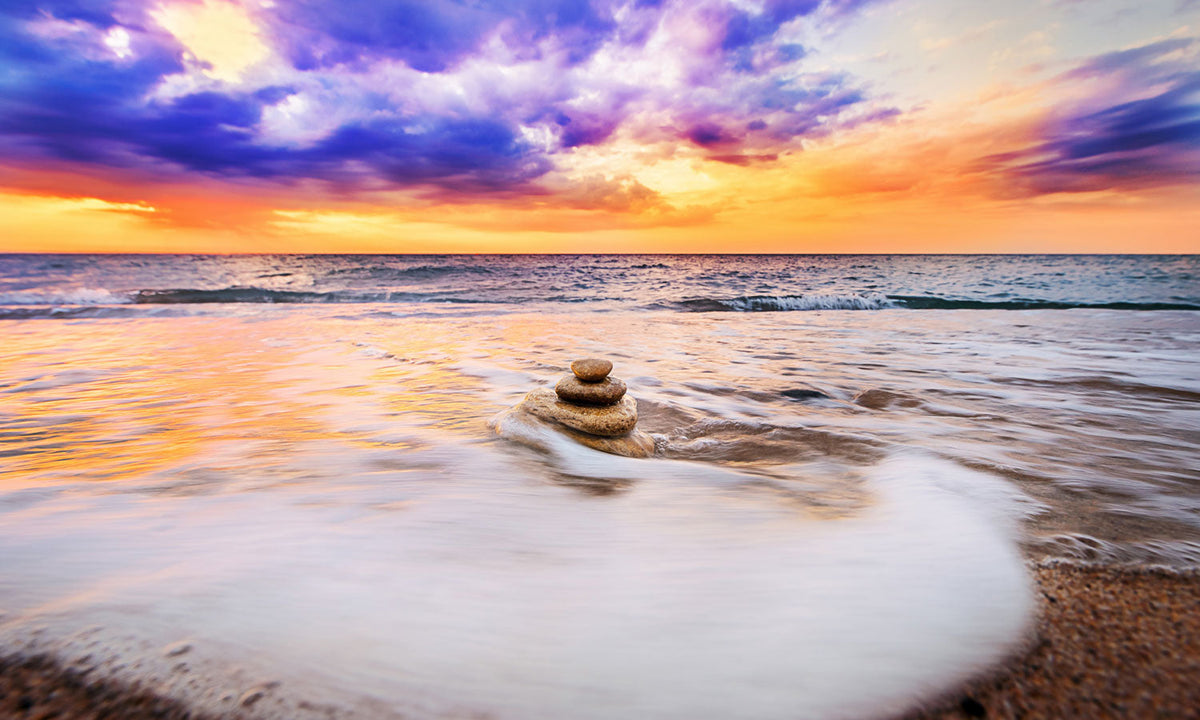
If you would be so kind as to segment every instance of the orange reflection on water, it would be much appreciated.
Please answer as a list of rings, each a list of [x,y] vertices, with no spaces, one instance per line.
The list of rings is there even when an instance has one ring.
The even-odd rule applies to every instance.
[[[77,480],[115,480],[171,483],[173,487],[203,486],[205,474],[253,464],[262,451],[324,432],[319,413],[280,369],[296,362],[304,348],[273,340],[266,328],[240,322],[232,333],[228,321],[201,319],[12,323],[0,328],[4,341],[2,377],[5,411],[10,417],[0,433],[8,459],[0,476],[6,486]]]
[[[490,436],[480,419],[501,409],[481,406],[479,382],[458,369],[460,360],[489,364],[490,342],[476,343],[469,349],[453,324],[407,319],[347,323],[296,307],[259,313],[256,318],[151,318],[0,323],[0,393],[2,410],[0,486],[8,489],[83,481],[114,481],[123,489],[177,493],[197,493],[346,477],[347,465],[363,460],[372,449],[392,452],[421,445],[420,433],[427,430]],[[370,461],[387,468],[399,461],[377,458]],[[534,334],[533,327],[520,329],[518,334]]]

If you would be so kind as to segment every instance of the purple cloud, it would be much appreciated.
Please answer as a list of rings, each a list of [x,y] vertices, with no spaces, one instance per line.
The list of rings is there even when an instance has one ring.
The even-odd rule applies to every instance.
[[[611,6],[586,0],[502,0],[491,2],[464,0],[295,0],[281,2],[268,18],[277,40],[284,45],[297,69],[305,70],[347,64],[361,65],[383,57],[399,59],[420,72],[441,72],[472,55],[492,33],[502,34],[510,44],[526,47],[548,37],[556,37],[569,48],[573,62],[583,61],[615,27]]]
[[[252,13],[274,64],[229,80],[207,76],[185,47],[152,17],[153,6],[139,0],[16,0],[0,6],[0,60],[9,70],[0,75],[0,161],[36,163],[45,158],[162,173],[255,178],[276,182],[315,178],[344,186],[433,187],[452,194],[526,189],[532,193],[565,154],[623,137],[653,145],[663,152],[695,151],[725,163],[770,162],[800,140],[895,111],[870,107],[865,94],[848,75],[802,73],[805,49],[779,31],[798,18],[849,13],[867,0],[770,0],[754,13],[719,0],[282,0]],[[111,43],[114,30],[128,41],[118,54]]]
[[[36,0],[13,0],[5,3],[4,14],[9,18],[34,18],[47,13],[62,20],[80,20],[105,29],[117,23],[113,13],[118,10],[117,4],[111,0],[56,0],[52,3],[47,3]]]
[[[559,111],[554,122],[562,128],[561,141],[562,147],[567,148],[598,144],[609,138],[616,128],[618,118],[582,113],[577,113],[572,116]]]
[[[1065,83],[1103,80],[1105,90],[1070,109],[1045,126],[1041,140],[1027,150],[985,158],[985,165],[1002,171],[1024,195],[1137,188],[1195,182],[1200,176],[1200,72],[1189,62],[1172,58],[1174,53],[1192,48],[1198,40],[1179,38],[1094,57],[1059,79]]]

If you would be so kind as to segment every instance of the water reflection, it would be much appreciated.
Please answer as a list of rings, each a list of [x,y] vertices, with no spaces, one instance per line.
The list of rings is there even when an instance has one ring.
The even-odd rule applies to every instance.
[[[1120,313],[1088,313],[1091,330],[1064,340],[1049,317],[1029,312],[1015,329],[1008,314],[880,313],[702,317],[663,313],[554,314],[421,318],[296,306],[263,310],[252,319],[202,317],[0,324],[0,453],[0,551],[9,579],[0,590],[13,619],[0,627],[0,642],[45,624],[59,640],[85,653],[97,624],[104,643],[157,669],[162,647],[186,638],[198,647],[191,679],[162,668],[162,682],[185,693],[198,676],[220,688],[235,662],[378,716],[361,698],[379,698],[417,718],[443,715],[725,718],[748,710],[763,718],[837,712],[860,716],[902,706],[1001,656],[1018,642],[1032,606],[1014,528],[1030,532],[1029,552],[1153,553],[1177,561],[1196,535],[1191,340],[1167,313],[1134,322]],[[610,356],[642,405],[642,426],[656,435],[658,457],[641,461],[596,453],[548,430],[523,446],[494,435],[486,421],[539,384],[552,382],[580,355]],[[1128,393],[1120,347],[1148,324],[1160,324],[1139,358],[1138,387]]]
[[[1197,383],[1189,353],[1193,327],[1170,314],[1089,313],[1087,327],[1064,339],[1051,313],[985,313],[809,313],[707,316],[661,313],[419,318],[366,313],[352,319],[330,308],[293,306],[262,311],[253,319],[176,318],[4,324],[0,392],[4,399],[0,480],[9,488],[101,481],[109,491],[204,493],[235,491],[298,483],[334,488],[347,477],[441,466],[446,456],[496,441],[485,421],[538,384],[553,382],[573,356],[594,354],[612,357],[642,405],[642,427],[658,435],[662,457],[737,467],[774,483],[796,475],[822,475],[821,463],[835,462],[847,478],[895,448],[922,448],[1007,479],[1048,506],[1030,527],[1042,534],[1082,533],[1113,541],[1200,540],[1193,494]],[[535,461],[529,471],[546,482],[563,482],[562,473]],[[1128,346],[1138,339],[1137,378],[1129,376]],[[823,493],[846,493],[853,483],[828,482]],[[799,387],[821,396],[789,397]],[[605,491],[620,491],[628,483],[612,482]],[[597,492],[591,480],[579,489]]]

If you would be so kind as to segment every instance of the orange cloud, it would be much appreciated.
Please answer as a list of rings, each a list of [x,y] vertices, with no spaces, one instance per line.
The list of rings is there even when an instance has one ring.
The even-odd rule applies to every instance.
[[[606,147],[581,149],[563,169],[547,176],[537,193],[528,188],[464,197],[426,189],[337,191],[312,181],[286,185],[208,180],[168,181],[146,175],[85,172],[63,165],[53,169],[0,169],[0,185],[12,188],[0,201],[4,208],[2,251],[394,252],[1195,252],[1194,227],[1200,227],[1200,189],[1195,184],[1149,185],[1030,194],[1002,158],[1033,158],[1058,120],[1051,101],[1069,92],[1087,95],[1060,77],[1034,84],[988,86],[965,100],[915,111],[890,123],[865,126],[807,145],[804,150],[752,163],[733,163],[695,153],[647,153],[618,135]]]

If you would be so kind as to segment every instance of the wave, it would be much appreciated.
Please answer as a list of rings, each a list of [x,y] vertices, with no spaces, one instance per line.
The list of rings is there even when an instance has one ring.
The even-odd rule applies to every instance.
[[[77,288],[56,290],[34,289],[4,292],[0,292],[0,306],[88,306],[126,304],[132,302],[130,296],[96,288]]]
[[[761,295],[726,298],[689,298],[667,306],[671,308],[687,312],[784,312],[788,311],[909,309],[914,310],[940,309],[959,310],[1042,310],[1101,309],[1147,311],[1182,310],[1200,310],[1200,305],[1184,303],[1142,302],[1122,302],[1090,303],[1025,299],[998,301],[952,299],[933,296],[884,295],[878,292],[864,295],[854,294],[844,295],[824,294],[802,295]]]
[[[1200,542],[1183,540],[1158,540],[1113,542],[1078,533],[1064,533],[1029,541],[1030,546],[1053,557],[1098,564],[1131,566],[1144,568],[1151,567],[1163,573],[1169,568],[1185,569],[1200,568]]]
[[[492,268],[482,265],[422,265],[396,270],[395,274],[402,277],[439,277],[447,275],[464,274],[487,275],[493,274]]]
[[[116,307],[112,306],[26,306],[8,307],[0,306],[0,320],[66,319],[88,319],[126,317],[137,314],[131,306],[125,305]]]
[[[389,265],[365,265],[346,268],[339,268],[328,271],[328,276],[347,276],[380,279],[402,279],[413,280],[436,279],[457,275],[493,275],[493,269],[483,265],[419,265],[408,267],[396,267]]]
[[[676,303],[674,307],[687,312],[760,312],[828,310],[877,310],[898,307],[897,303],[882,294],[859,295],[855,294],[842,295],[813,294],[815,295],[794,295],[772,296],[768,295],[744,296],[724,299],[718,298],[690,298]]]
[[[340,303],[354,304],[381,303],[431,302],[475,304],[488,301],[468,297],[450,296],[445,293],[371,292],[332,291],[328,292],[275,290],[253,287],[233,287],[214,290],[186,289],[141,290],[132,295],[132,302],[139,304],[198,304],[221,303],[277,303],[286,304],[309,303],[317,304]]]
[[[214,289],[188,288],[144,289],[127,292],[118,292],[97,288],[37,289],[0,292],[0,318],[16,319],[28,317],[63,316],[66,309],[108,308],[125,305],[261,304],[326,304],[411,303],[523,305],[533,303],[602,305],[619,299],[590,292],[556,293],[557,287],[545,287],[546,295],[497,293],[495,289],[462,287],[419,292],[378,289],[321,291],[271,289],[255,286],[233,286]],[[1043,310],[1098,309],[1144,311],[1200,310],[1200,304],[1181,302],[1114,302],[1094,303],[1025,299],[999,300],[967,300],[935,296],[891,295],[881,293],[815,294],[792,295],[748,295],[733,297],[692,297],[681,300],[653,303],[643,308],[687,312],[765,312],[909,309],[914,310]]]
[[[916,296],[890,295],[886,297],[903,307],[911,309],[980,309],[1003,310],[1053,310],[1076,309],[1104,309],[1150,311],[1175,310],[1200,310],[1200,305],[1185,303],[1143,302],[1117,302],[1095,303],[1025,299],[997,301],[949,299],[935,296]]]
[[[234,287],[215,290],[187,289],[139,290],[133,296],[133,302],[140,304],[191,304],[214,303],[320,303],[336,301],[336,293],[301,291],[269,290],[254,287]]]

